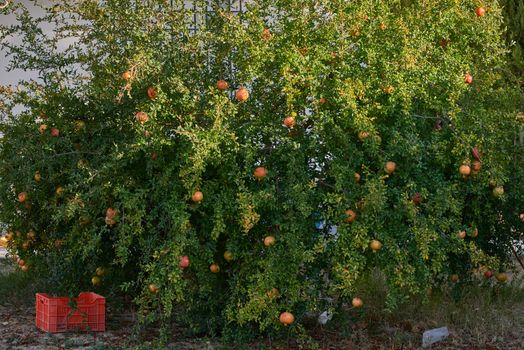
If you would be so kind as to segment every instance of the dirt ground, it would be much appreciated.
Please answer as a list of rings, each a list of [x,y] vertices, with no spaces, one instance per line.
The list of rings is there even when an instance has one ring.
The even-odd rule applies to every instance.
[[[394,317],[381,318],[380,312],[374,315],[371,311],[366,319],[337,325],[336,331],[321,327],[313,320],[306,326],[318,350],[339,349],[420,349],[423,331],[443,326],[449,326],[450,335],[447,339],[429,348],[432,349],[455,349],[480,350],[511,349],[520,350],[524,349],[524,300],[519,291],[519,297],[510,296],[510,302],[502,304],[484,304],[465,299],[463,309],[455,308],[451,303],[444,304],[436,309],[420,310],[420,313],[429,313],[427,317],[417,314],[417,309],[403,312]],[[16,305],[4,300],[0,300],[0,350],[33,350],[78,349],[86,350],[133,349],[129,341],[132,336],[132,324],[130,315],[115,314],[108,309],[106,323],[106,332],[96,334],[92,333],[70,333],[48,334],[35,328],[35,312],[34,305]],[[301,346],[293,341],[277,343],[264,339],[249,345],[226,346],[217,341],[206,339],[188,339],[181,336],[181,330],[175,340],[167,349],[189,350],[204,349],[309,349],[316,348],[306,343]]]

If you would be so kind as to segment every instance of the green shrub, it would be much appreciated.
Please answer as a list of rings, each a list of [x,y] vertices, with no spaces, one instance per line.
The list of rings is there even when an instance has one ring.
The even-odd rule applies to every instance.
[[[434,285],[448,281],[451,273],[467,279],[473,269],[505,269],[509,243],[523,232],[518,216],[523,207],[521,148],[513,145],[520,119],[516,117],[522,96],[505,71],[500,9],[493,4],[482,18],[471,1],[431,0],[422,2],[320,1],[256,1],[236,15],[215,1],[208,7],[202,0],[183,10],[181,2],[120,0],[105,2],[85,1],[56,5],[41,19],[32,18],[20,3],[4,10],[17,14],[19,26],[0,26],[3,47],[12,55],[13,67],[38,69],[42,80],[23,83],[16,89],[3,88],[0,194],[0,220],[11,228],[10,250],[26,260],[29,267],[50,278],[56,293],[75,293],[89,289],[105,293],[122,292],[134,297],[144,322],[170,323],[174,314],[194,332],[247,340],[260,332],[285,333],[289,330],[278,322],[281,311],[293,312],[299,325],[305,314],[353,300],[358,280],[375,267],[387,276],[387,307],[391,308]],[[62,37],[74,37],[78,40],[62,52],[55,50]],[[54,35],[46,37],[39,26],[47,22],[58,23]],[[11,35],[21,35],[25,43],[14,47],[9,44]],[[236,97],[243,86],[250,94],[243,103]],[[506,191],[496,199],[489,182]],[[181,256],[189,256],[189,268],[180,268]],[[223,92],[216,85],[222,78],[230,86]],[[465,164],[472,173],[463,177],[458,170]],[[275,245],[265,246],[266,236],[274,237]],[[106,272],[92,282],[98,267]],[[464,240],[457,236],[462,229],[468,234]],[[196,17],[196,31],[189,29]],[[220,272],[209,271],[217,263]]]

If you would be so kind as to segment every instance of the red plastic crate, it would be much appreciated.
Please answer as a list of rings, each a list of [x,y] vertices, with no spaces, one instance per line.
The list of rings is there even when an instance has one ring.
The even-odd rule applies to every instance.
[[[52,297],[44,293],[36,293],[36,326],[41,330],[52,333],[64,332],[72,330],[90,331],[101,332],[105,331],[105,298],[95,293],[85,292],[87,293],[80,293],[78,298],[74,298],[77,304],[77,309],[72,309],[69,305],[69,297]]]

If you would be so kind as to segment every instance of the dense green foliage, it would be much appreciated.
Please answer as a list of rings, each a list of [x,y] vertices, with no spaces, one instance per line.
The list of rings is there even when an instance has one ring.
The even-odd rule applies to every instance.
[[[0,26],[2,45],[13,54],[13,66],[39,70],[42,81],[22,83],[16,91],[4,87],[0,147],[0,219],[12,231],[10,249],[25,260],[30,269],[52,277],[58,293],[73,293],[88,289],[105,292],[118,289],[136,298],[144,321],[170,321],[174,312],[195,331],[239,337],[261,331],[283,331],[278,314],[292,311],[300,324],[304,314],[338,307],[355,297],[355,285],[374,267],[387,275],[389,308],[448,280],[452,273],[468,280],[475,269],[504,270],[510,241],[523,231],[518,215],[524,208],[522,148],[513,146],[519,124],[516,107],[522,96],[506,75],[501,11],[494,5],[482,16],[476,15],[476,2],[451,0],[405,1],[255,1],[244,13],[234,14],[215,3],[203,22],[204,1],[189,9],[159,1],[136,4],[130,0],[65,2],[50,9],[44,19],[33,19],[21,4],[4,10],[18,14],[20,26]],[[38,27],[43,22],[57,23],[56,36],[46,37]],[[64,37],[77,37],[77,41],[62,52],[54,49]],[[99,287],[91,285],[97,266],[106,268]],[[10,47],[8,38],[16,34],[25,38],[23,47]],[[240,103],[235,95],[242,86],[249,90],[249,99]],[[190,264],[185,270],[180,267],[180,256],[188,256]],[[230,85],[224,92],[216,87],[221,78]],[[470,166],[470,176],[458,173],[462,165]],[[263,245],[267,235],[276,238],[273,246]],[[196,190],[203,193],[202,201],[191,200]],[[382,249],[370,249],[373,239],[382,243]],[[212,263],[219,265],[219,273],[209,271]],[[357,214],[348,223],[347,209]],[[395,162],[395,170],[386,168],[386,162]],[[196,31],[189,29],[196,17]]]
[[[520,0],[504,0],[502,2],[504,18],[505,18],[505,25],[507,26],[506,37],[507,41],[510,45],[510,51],[511,63],[517,75],[519,75],[521,80],[521,84],[524,84],[523,79],[524,81],[524,2]]]

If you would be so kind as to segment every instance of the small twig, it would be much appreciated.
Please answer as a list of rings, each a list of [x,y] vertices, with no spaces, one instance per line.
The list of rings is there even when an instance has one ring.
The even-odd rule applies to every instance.
[[[510,243],[510,246],[513,253],[515,257],[519,263],[523,270],[524,270],[524,263],[520,257],[519,256],[516,250],[513,245],[513,244]]]

